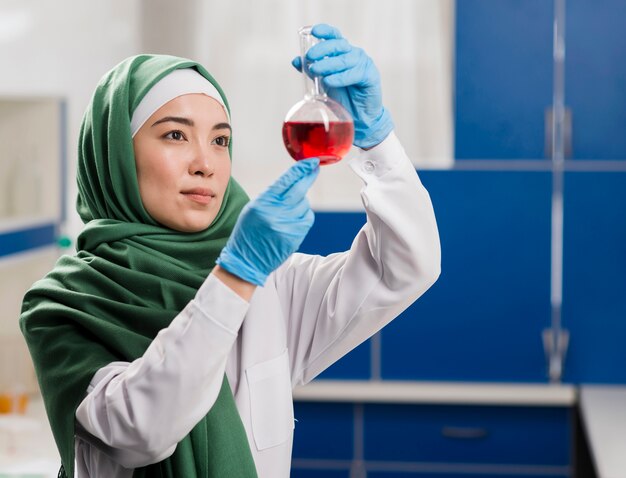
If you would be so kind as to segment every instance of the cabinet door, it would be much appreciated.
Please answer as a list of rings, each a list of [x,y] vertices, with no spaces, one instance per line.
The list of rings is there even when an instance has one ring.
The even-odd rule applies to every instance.
[[[623,25],[626,14],[626,2],[619,0],[590,1],[586,0],[567,0],[566,21],[566,59],[565,100],[572,113],[572,146],[574,159],[611,159],[626,160],[626,137],[623,133],[626,122],[626,71],[626,30]]]
[[[351,474],[349,469],[343,470],[334,470],[326,468],[312,468],[308,469],[300,468],[292,468],[291,471],[290,478],[354,478]]]
[[[545,155],[545,110],[552,105],[552,55],[553,2],[544,0],[474,0],[456,2],[456,28],[455,133],[455,159],[543,159]]]
[[[478,475],[475,473],[444,473],[412,472],[377,471],[373,472],[368,472],[365,478],[475,478],[479,476],[486,478],[567,478],[571,475],[569,473],[563,474],[559,473],[555,474],[536,473],[530,474],[521,474],[516,472],[507,474],[498,474]],[[327,476],[321,474],[317,476]]]
[[[353,458],[354,448],[354,405],[350,403],[331,403],[305,402],[295,401],[294,406],[294,415],[295,419],[294,442],[292,456],[295,463],[299,460],[344,461],[350,462]]]
[[[546,382],[546,363],[541,340],[542,330],[550,325],[550,227],[551,177],[549,171],[422,171],[420,176],[432,199],[439,228],[442,250],[442,272],[437,282],[404,313],[381,331],[382,378],[386,379],[524,382]]]
[[[624,205],[626,201],[626,172],[587,172],[566,172],[565,182],[563,326],[570,331],[570,346],[566,357],[564,380],[576,383],[626,383],[626,369],[623,365],[626,361],[626,276],[626,222],[624,218]]]
[[[570,411],[566,408],[536,407],[442,406],[386,405],[366,405],[364,411],[364,457],[366,462],[390,462],[438,465],[444,464],[466,466],[466,472],[479,465],[486,470],[488,465],[501,465],[504,472],[516,471],[524,474],[524,467],[544,467],[552,473],[566,473],[570,462]]]

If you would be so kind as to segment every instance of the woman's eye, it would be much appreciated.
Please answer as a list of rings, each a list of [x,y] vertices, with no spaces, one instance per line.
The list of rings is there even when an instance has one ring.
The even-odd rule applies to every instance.
[[[213,142],[219,146],[226,147],[230,146],[229,145],[230,139],[228,136],[221,136],[216,138],[215,138]]]
[[[166,139],[170,139],[176,141],[180,141],[184,139],[184,135],[181,131],[175,130],[177,131],[172,131],[168,133],[164,136]]]

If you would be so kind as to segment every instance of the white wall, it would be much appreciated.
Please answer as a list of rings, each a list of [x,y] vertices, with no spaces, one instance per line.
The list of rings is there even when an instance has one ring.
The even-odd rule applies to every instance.
[[[61,148],[61,106],[58,99],[8,98],[0,96],[0,228],[4,221],[43,216],[54,219],[58,217],[61,211],[61,170],[60,166]]]
[[[302,80],[289,63],[299,52],[297,29],[303,25],[325,22],[337,26],[352,44],[362,47],[374,60],[381,72],[384,102],[395,120],[397,134],[417,167],[450,167],[453,155],[452,95],[453,67],[454,5],[453,0],[395,0],[391,2],[376,0],[239,0],[235,2],[202,2],[194,26],[197,30],[198,45],[193,52],[222,85],[230,101],[234,130],[233,174],[252,195],[256,195],[292,162],[283,146],[281,134],[282,121],[288,109],[303,96]],[[343,161],[335,165],[324,167],[309,196],[316,209],[358,210],[362,207],[358,193],[361,185]]]
[[[126,57],[139,52],[140,34],[139,28],[139,0],[82,1],[78,0],[24,0],[18,1],[0,0],[0,63],[3,67],[0,77],[0,96],[16,95],[21,96],[51,96],[65,98],[67,104],[68,190],[69,228],[73,232],[79,229],[81,224],[74,210],[75,190],[75,169],[78,134],[83,113],[95,86],[105,72]]]
[[[0,63],[4,66],[0,79],[0,95],[13,93],[61,96],[68,100],[68,231],[75,236],[82,226],[74,210],[76,146],[83,111],[97,82],[106,71],[127,56],[141,52],[170,53],[192,58],[205,64],[223,86],[231,103],[234,132],[234,174],[253,197],[292,163],[282,144],[280,129],[285,113],[302,95],[302,82],[289,63],[298,50],[296,31],[303,24],[326,22],[337,25],[351,42],[363,47],[374,59],[382,73],[385,103],[395,119],[398,134],[417,167],[446,167],[452,162],[452,90],[453,0],[395,0],[392,5],[376,0],[240,0],[229,2],[210,0],[126,0],[92,1],[70,0],[23,0],[19,2],[0,0]],[[314,207],[325,209],[360,209],[358,191],[361,184],[343,163],[324,168],[310,196]]]
[[[64,98],[67,108],[68,196],[69,228],[74,236],[82,224],[74,211],[75,194],[75,170],[78,133],[82,116],[96,83],[105,72],[126,57],[139,52],[139,0],[84,1],[80,0],[20,0],[20,2],[0,0],[0,63],[2,67],[0,78],[0,98],[45,97]],[[5,215],[18,211],[28,215],[35,210],[33,200],[43,201],[41,211],[47,215],[55,215],[60,201],[57,189],[59,171],[49,171],[46,158],[58,152],[58,143],[52,139],[48,142],[50,151],[38,146],[34,152],[32,144],[38,145],[38,141],[26,144],[20,142],[20,137],[47,137],[57,125],[33,121],[22,121],[23,114],[10,114],[1,123],[0,183],[4,194],[0,194],[0,210]],[[27,354],[19,333],[17,322],[22,297],[31,284],[51,269],[58,254],[56,250],[47,250],[0,260],[0,340],[14,344],[13,371],[18,370],[28,388],[34,387],[33,375],[23,363]],[[17,205],[5,196],[9,188],[8,178],[17,157],[30,161],[21,171],[22,176],[26,175],[39,176],[42,182],[40,191],[34,191],[25,179],[13,178],[12,186],[22,201]],[[15,379],[3,376],[0,380],[2,384]],[[10,113],[10,107],[4,103],[5,113]],[[39,157],[42,161],[34,161],[33,156]]]

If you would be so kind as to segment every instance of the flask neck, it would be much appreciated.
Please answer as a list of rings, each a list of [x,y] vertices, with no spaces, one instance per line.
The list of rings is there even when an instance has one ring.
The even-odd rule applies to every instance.
[[[321,78],[317,77],[310,78],[306,75],[304,75],[305,99],[316,99],[320,98],[323,99],[327,97],[327,96],[321,81]]]
[[[306,26],[299,29],[301,55],[302,73],[304,84],[305,99],[326,98],[326,93],[322,83],[322,79],[318,76],[313,75],[309,70],[310,62],[306,58],[306,53],[309,49],[320,41],[320,40],[311,34],[311,26]]]

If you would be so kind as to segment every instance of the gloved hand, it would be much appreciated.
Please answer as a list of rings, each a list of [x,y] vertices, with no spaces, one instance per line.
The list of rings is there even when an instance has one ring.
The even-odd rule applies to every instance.
[[[393,129],[393,121],[388,111],[383,107],[380,77],[378,70],[369,56],[360,48],[355,47],[342,37],[338,29],[326,24],[316,24],[311,32],[315,37],[325,40],[310,48],[306,54],[306,60],[311,62],[309,69],[312,74],[321,78],[329,96],[340,103],[348,110],[354,119],[355,133],[354,145],[361,148],[370,148],[382,142]],[[301,72],[302,66],[300,56],[292,61],[293,66]]]
[[[305,195],[319,174],[319,158],[310,158],[296,163],[265,191],[244,207],[230,237],[216,262],[222,268],[248,282],[262,286],[270,273],[283,263],[289,256],[297,250],[314,222],[314,214]]]

